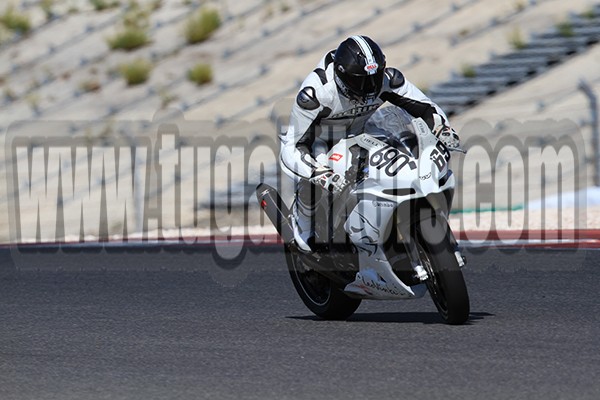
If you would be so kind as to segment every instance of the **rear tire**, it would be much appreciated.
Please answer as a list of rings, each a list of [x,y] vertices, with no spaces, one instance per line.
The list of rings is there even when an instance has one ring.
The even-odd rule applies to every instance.
[[[286,246],[285,250],[288,267],[292,281],[297,292],[305,305],[309,309],[316,315],[327,320],[346,320],[354,313],[361,303],[361,299],[354,299],[349,297],[343,292],[343,288],[321,274],[304,266],[301,256],[295,251]]]
[[[441,220],[441,218],[435,219],[431,217],[421,221],[417,230],[417,241],[420,255],[423,266],[427,271],[429,278],[426,282],[427,287],[433,301],[440,314],[446,323],[456,325],[465,323],[469,317],[470,308],[468,292],[463,275],[455,255],[455,250],[449,236],[449,228],[446,221]]]

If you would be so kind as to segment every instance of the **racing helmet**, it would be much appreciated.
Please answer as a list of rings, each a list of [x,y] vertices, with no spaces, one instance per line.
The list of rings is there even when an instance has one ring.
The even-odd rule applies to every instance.
[[[360,36],[356,35],[347,39],[340,44],[335,52],[334,57],[335,82],[338,88],[345,97],[363,103],[376,98],[380,93],[383,83],[385,64],[386,64],[385,57],[381,49],[373,40],[366,36]]]

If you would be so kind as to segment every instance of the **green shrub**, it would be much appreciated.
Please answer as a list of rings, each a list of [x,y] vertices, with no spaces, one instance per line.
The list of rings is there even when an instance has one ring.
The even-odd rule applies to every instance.
[[[144,29],[133,27],[127,27],[113,36],[107,39],[110,48],[114,50],[120,50],[131,51],[144,46],[149,43],[149,39],[146,30]]]
[[[472,78],[476,77],[477,74],[475,68],[470,64],[462,64],[461,67],[461,72],[463,76],[464,77],[468,78]]]
[[[40,7],[44,13],[47,20],[51,19],[54,15],[53,8],[55,4],[55,0],[41,0],[39,4]]]
[[[35,94],[30,94],[25,97],[26,101],[30,107],[33,111],[38,112],[40,109],[40,99],[39,95]]]
[[[3,94],[6,100],[11,102],[16,100],[18,99],[18,95],[10,88],[9,87],[5,87],[3,91]]]
[[[185,26],[185,37],[188,44],[195,44],[206,40],[221,26],[221,19],[218,11],[210,9],[204,9],[195,15],[189,18]]]
[[[129,87],[140,84],[146,82],[150,75],[152,68],[152,64],[145,60],[137,59],[129,63],[122,64],[119,69],[120,74],[124,77]]]
[[[149,20],[151,12],[151,8],[147,7],[142,7],[136,2],[131,2],[128,8],[123,17],[122,23],[125,28],[130,28],[147,29],[149,26]]]
[[[268,5],[265,10],[264,13],[263,17],[263,21],[266,21],[270,19],[274,16],[275,12],[273,6],[274,5]]]
[[[28,33],[31,29],[31,24],[28,16],[19,12],[15,11],[14,7],[10,6],[5,11],[0,17],[0,23],[4,25],[8,29],[15,32],[20,34],[24,34]]]
[[[158,88],[157,93],[161,101],[161,109],[165,109],[166,108],[174,101],[178,99],[178,96],[169,92],[168,92],[167,88],[163,87],[159,87],[161,88]]]
[[[108,46],[114,50],[119,50],[131,51],[144,46],[150,42],[148,31],[149,26],[150,10],[145,7],[141,7],[137,1],[132,0],[123,16],[121,21],[122,29],[112,37],[107,38]]]
[[[527,44],[522,34],[520,28],[516,27],[509,33],[508,37],[508,41],[512,48],[516,50],[519,50],[524,48],[528,45]]]
[[[514,3],[515,11],[520,12],[524,11],[526,7],[526,5],[525,1],[521,0],[519,2],[518,0],[515,4]]]
[[[153,11],[159,10],[163,5],[163,0],[152,0],[152,1],[150,4],[150,9]]]
[[[570,37],[574,36],[574,32],[572,23],[569,21],[563,21],[565,22],[558,23],[556,26],[557,31],[561,36],[566,37]]]
[[[291,10],[291,6],[286,3],[287,2],[282,2],[280,5],[280,9],[282,13],[286,13],[290,11]]]
[[[581,14],[581,17],[588,19],[595,19],[596,17],[596,12],[594,8],[591,8]]]
[[[213,75],[211,66],[207,64],[198,64],[192,68],[188,72],[188,79],[198,85],[202,85],[211,82],[213,78]]]
[[[108,9],[117,7],[120,5],[119,1],[115,0],[109,1],[111,0],[89,0],[92,5],[96,11],[102,11]]]

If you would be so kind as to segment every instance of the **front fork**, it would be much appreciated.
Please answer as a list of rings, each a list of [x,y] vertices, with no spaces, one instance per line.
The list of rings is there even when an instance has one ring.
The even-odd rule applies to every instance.
[[[429,277],[426,269],[424,268],[416,241],[415,228],[411,223],[411,219],[409,218],[398,222],[397,227],[398,238],[405,246],[407,255],[410,261],[412,267],[415,272],[415,277],[422,282],[426,281]],[[454,254],[460,269],[466,265],[466,259],[459,250],[457,241],[449,225],[449,222],[444,213],[435,212],[435,217],[441,220],[437,222],[446,224],[446,233],[447,237],[450,241],[452,248],[455,249]],[[430,210],[427,210],[427,212],[434,212]],[[417,223],[421,223],[420,219]]]
[[[427,272],[422,264],[417,245],[416,238],[411,233],[411,225],[409,221],[398,223],[397,228],[399,241],[405,245],[407,255],[410,261],[411,266],[415,273],[415,277],[422,282],[426,281],[429,277]]]
[[[460,268],[462,268],[466,266],[467,261],[465,256],[463,256],[459,249],[458,243],[451,228],[450,227],[448,219],[444,217],[444,219],[447,225],[447,231],[448,237],[454,250],[454,254],[456,258],[458,264]]]

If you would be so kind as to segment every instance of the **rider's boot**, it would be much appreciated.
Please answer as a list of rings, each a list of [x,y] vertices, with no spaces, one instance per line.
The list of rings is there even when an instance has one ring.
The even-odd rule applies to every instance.
[[[292,222],[295,242],[299,250],[308,253],[312,253],[314,245],[315,239],[314,223],[313,222],[314,210],[305,205],[298,197],[293,208],[293,215]]]

